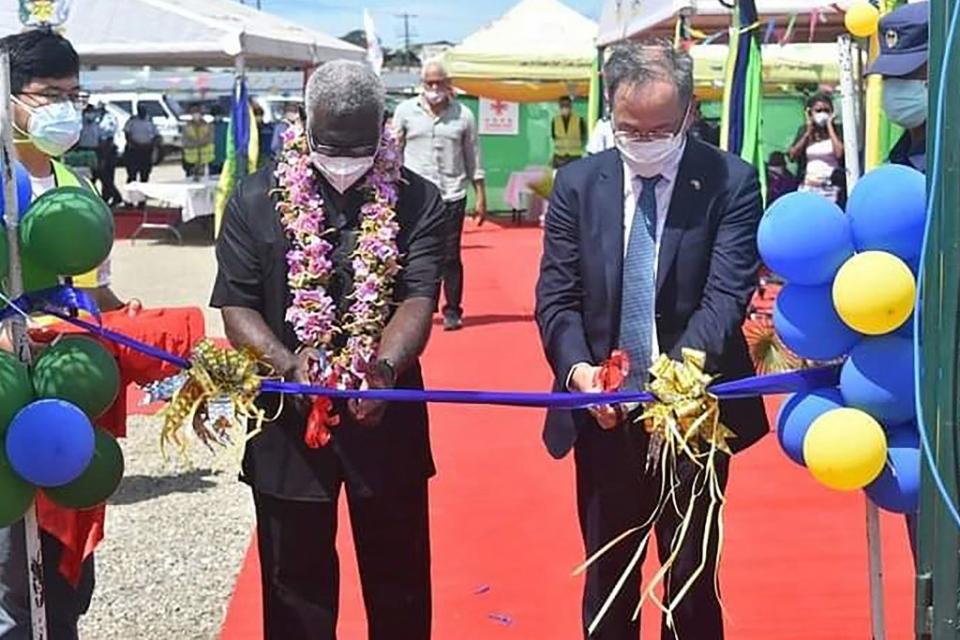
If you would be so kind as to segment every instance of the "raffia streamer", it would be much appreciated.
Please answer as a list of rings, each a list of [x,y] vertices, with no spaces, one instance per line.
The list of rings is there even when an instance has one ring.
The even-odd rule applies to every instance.
[[[620,542],[649,527],[630,561],[588,629],[590,635],[597,629],[641,557],[657,520],[668,506],[683,516],[672,540],[667,558],[655,575],[643,589],[633,618],[637,619],[644,603],[649,600],[664,614],[668,628],[676,634],[674,612],[706,569],[714,520],[717,528],[717,563],[714,569],[713,583],[719,600],[719,560],[723,542],[723,508],[725,500],[717,472],[717,455],[732,455],[728,441],[736,435],[720,421],[719,400],[707,390],[714,378],[704,373],[705,353],[684,348],[681,362],[673,361],[663,354],[651,367],[652,381],[646,388],[659,399],[645,406],[645,410],[638,420],[652,437],[662,438],[664,442],[658,467],[661,478],[661,491],[657,504],[647,522],[625,532],[599,550],[574,572],[581,573]],[[709,500],[703,534],[700,564],[671,599],[666,591],[663,600],[656,595],[656,589],[665,583],[688,538],[695,508],[704,499]],[[677,494],[681,482],[677,464],[685,457],[698,469],[692,479],[689,499],[681,509]]]
[[[255,405],[263,378],[260,374],[259,356],[254,350],[247,348],[238,350],[218,347],[211,341],[205,339],[196,346],[191,358],[191,367],[186,370],[187,379],[163,411],[164,423],[161,433],[160,446],[164,460],[168,462],[167,445],[174,445],[184,460],[189,461],[188,439],[184,436],[184,426],[190,423],[197,438],[213,452],[217,446],[224,448],[227,455],[233,452],[236,456],[235,464],[241,458],[247,441],[261,432],[264,423],[276,418],[267,419],[265,412]],[[230,407],[230,417],[221,416],[214,421],[210,421],[210,403],[219,399],[228,399]],[[246,421],[255,420],[255,427],[247,433]]]

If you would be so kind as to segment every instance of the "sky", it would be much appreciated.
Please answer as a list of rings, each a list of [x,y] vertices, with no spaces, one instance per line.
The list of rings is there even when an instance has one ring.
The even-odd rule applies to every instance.
[[[403,13],[414,14],[409,20],[412,43],[445,40],[456,42],[499,17],[519,0],[261,0],[261,9],[339,37],[352,30],[362,28],[362,14],[364,7],[372,13],[378,35],[385,46],[393,48],[402,46],[404,21],[398,15]],[[562,0],[566,4],[594,20],[599,18],[602,0]],[[248,5],[256,4],[255,0],[245,0]]]

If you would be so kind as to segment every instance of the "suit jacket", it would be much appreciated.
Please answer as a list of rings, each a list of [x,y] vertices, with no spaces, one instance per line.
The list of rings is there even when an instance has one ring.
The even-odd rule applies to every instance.
[[[656,321],[660,351],[679,361],[683,346],[705,351],[708,371],[729,380],[753,375],[754,370],[741,327],[749,300],[755,288],[759,263],[756,236],[763,210],[756,170],[740,159],[688,136],[660,244],[656,286]],[[599,364],[618,346],[624,248],[624,169],[618,151],[609,150],[568,165],[557,174],[546,220],[544,248],[537,290],[536,316],[545,352],[556,379],[555,390],[564,390],[569,370],[579,362]],[[722,420],[739,436],[730,443],[738,451],[759,440],[769,429],[760,398],[723,402],[721,408]],[[543,438],[552,456],[564,457],[582,430],[599,428],[586,411],[549,411]]]

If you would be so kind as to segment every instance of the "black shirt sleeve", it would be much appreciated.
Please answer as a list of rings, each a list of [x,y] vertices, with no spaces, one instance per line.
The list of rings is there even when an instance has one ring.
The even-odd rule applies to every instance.
[[[397,301],[418,297],[437,299],[439,295],[440,277],[444,254],[444,240],[447,227],[446,220],[446,210],[438,189],[419,176],[404,171],[404,176],[409,182],[405,190],[413,202],[419,202],[417,214],[410,221],[412,226],[403,263],[403,267],[397,280]]]
[[[212,307],[219,308],[234,306],[262,310],[263,302],[263,271],[257,249],[256,239],[248,219],[248,212],[242,203],[241,190],[237,189],[231,196],[224,213],[223,224],[216,245],[216,254],[218,270],[210,303]]]

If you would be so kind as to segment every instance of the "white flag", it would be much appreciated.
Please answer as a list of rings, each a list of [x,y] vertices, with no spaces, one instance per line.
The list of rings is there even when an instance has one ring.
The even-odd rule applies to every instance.
[[[372,17],[367,9],[364,9],[363,19],[366,43],[367,43],[367,61],[379,76],[383,65],[383,52],[376,34],[375,27]]]

